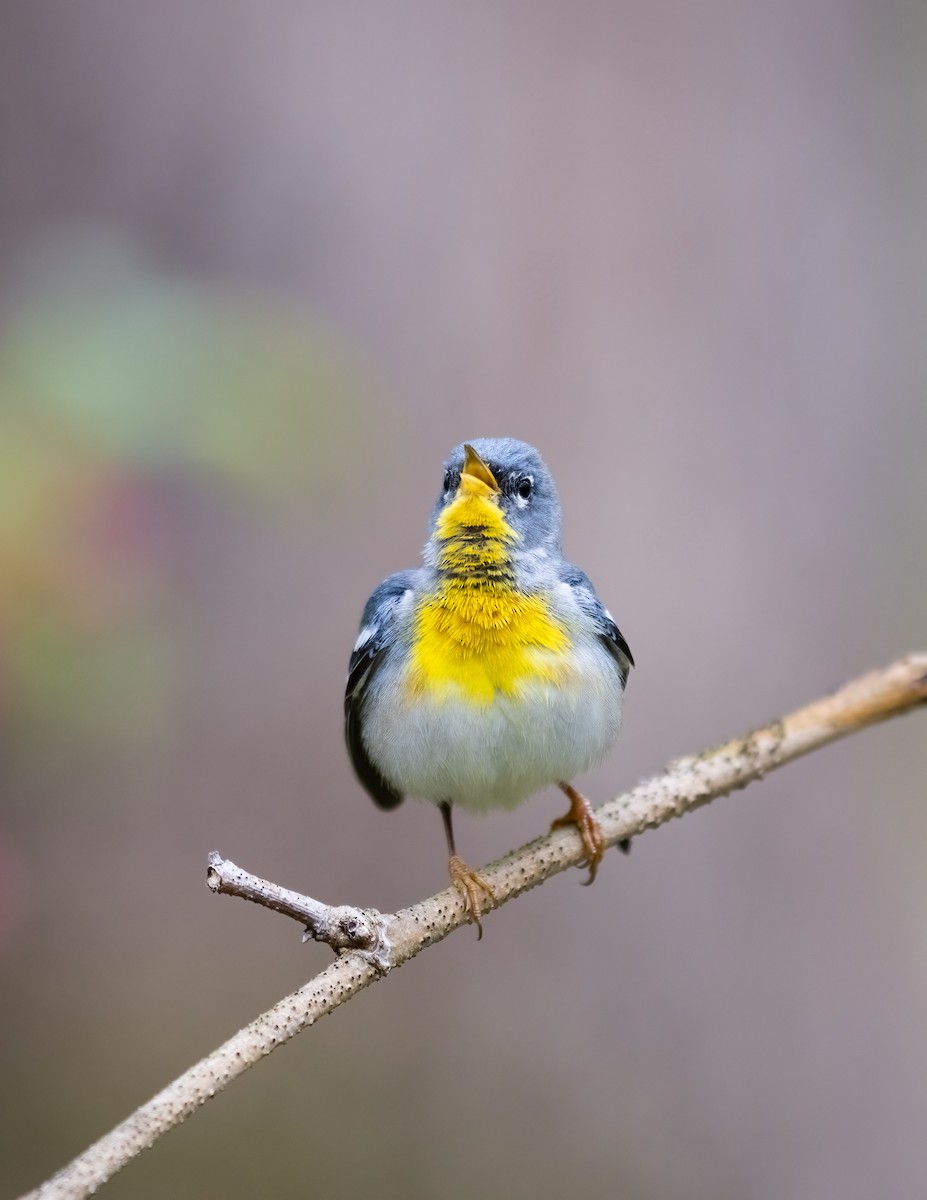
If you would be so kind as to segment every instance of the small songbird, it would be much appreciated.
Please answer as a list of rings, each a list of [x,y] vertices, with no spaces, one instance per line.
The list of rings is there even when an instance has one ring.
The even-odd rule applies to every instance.
[[[556,783],[570,799],[570,811],[553,825],[577,824],[592,882],[605,850],[601,830],[588,801],[570,784],[573,777],[600,762],[619,735],[624,690],[633,659],[627,643],[585,574],[564,560],[560,548],[561,507],[551,474],[536,449],[522,441],[505,438],[476,440],[459,446],[449,455],[421,567],[394,573],[378,586],[366,604],[350,663],[345,698],[345,728],[348,751],[358,778],[378,805],[389,810],[408,796],[438,804],[447,837],[449,876],[481,934],[480,917],[496,900],[488,883],[457,856],[452,825],[453,805],[476,812],[513,807],[544,786]]]

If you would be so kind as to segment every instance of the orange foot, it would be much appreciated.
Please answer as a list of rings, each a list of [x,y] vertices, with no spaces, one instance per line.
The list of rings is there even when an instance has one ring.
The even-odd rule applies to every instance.
[[[571,807],[568,813],[552,822],[551,830],[574,823],[578,828],[585,852],[585,862],[589,870],[589,876],[584,885],[590,885],[594,880],[605,850],[604,838],[599,821],[595,816],[588,800],[568,783],[560,783],[560,787],[570,799]]]
[[[487,911],[495,907],[497,902],[496,897],[488,883],[477,873],[470,869],[464,861],[456,854],[450,854],[448,861],[448,869],[451,882],[463,900],[465,909],[471,922],[476,924],[478,929],[478,941],[482,936],[481,917],[486,906]]]

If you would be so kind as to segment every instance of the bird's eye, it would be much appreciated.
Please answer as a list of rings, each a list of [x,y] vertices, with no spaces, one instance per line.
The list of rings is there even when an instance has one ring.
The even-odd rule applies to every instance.
[[[516,491],[519,497],[526,501],[533,495],[534,485],[533,479],[529,476],[524,476],[518,483]]]
[[[446,496],[450,492],[453,476],[451,470],[446,470],[443,483],[443,491]]]

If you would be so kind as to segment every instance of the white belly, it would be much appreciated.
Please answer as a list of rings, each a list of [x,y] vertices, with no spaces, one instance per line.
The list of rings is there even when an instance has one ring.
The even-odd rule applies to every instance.
[[[617,738],[620,726],[623,688],[615,664],[604,648],[592,642],[572,650],[574,670],[568,688],[535,682],[516,699],[499,694],[490,704],[478,705],[455,693],[439,698],[427,695],[411,699],[401,684],[401,668],[396,673],[396,686],[378,686],[367,700],[363,736],[368,753],[386,779],[407,796],[439,802],[445,800],[474,811],[513,807],[546,785],[567,782],[602,759]]]

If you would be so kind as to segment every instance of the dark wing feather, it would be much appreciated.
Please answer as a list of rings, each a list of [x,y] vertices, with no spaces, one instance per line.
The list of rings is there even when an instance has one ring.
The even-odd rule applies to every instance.
[[[608,610],[603,607],[602,611],[604,619],[602,634],[602,640],[618,664],[625,684],[629,673],[629,668],[635,665],[631,650]]]
[[[345,738],[350,759],[359,780],[378,806],[388,810],[397,806],[403,801],[403,795],[384,779],[368,755],[362,736],[365,697],[372,679],[383,663],[389,647],[396,605],[409,589],[415,573],[407,570],[391,576],[378,587],[368,601],[361,620],[361,630],[367,630],[367,636],[354,650],[350,658],[344,705],[345,717]]]
[[[623,684],[626,684],[630,669],[635,663],[629,646],[610,613],[601,603],[589,578],[580,569],[565,563],[562,578],[571,587],[574,596],[582,609],[593,619],[602,642],[614,659],[619,669]]]

